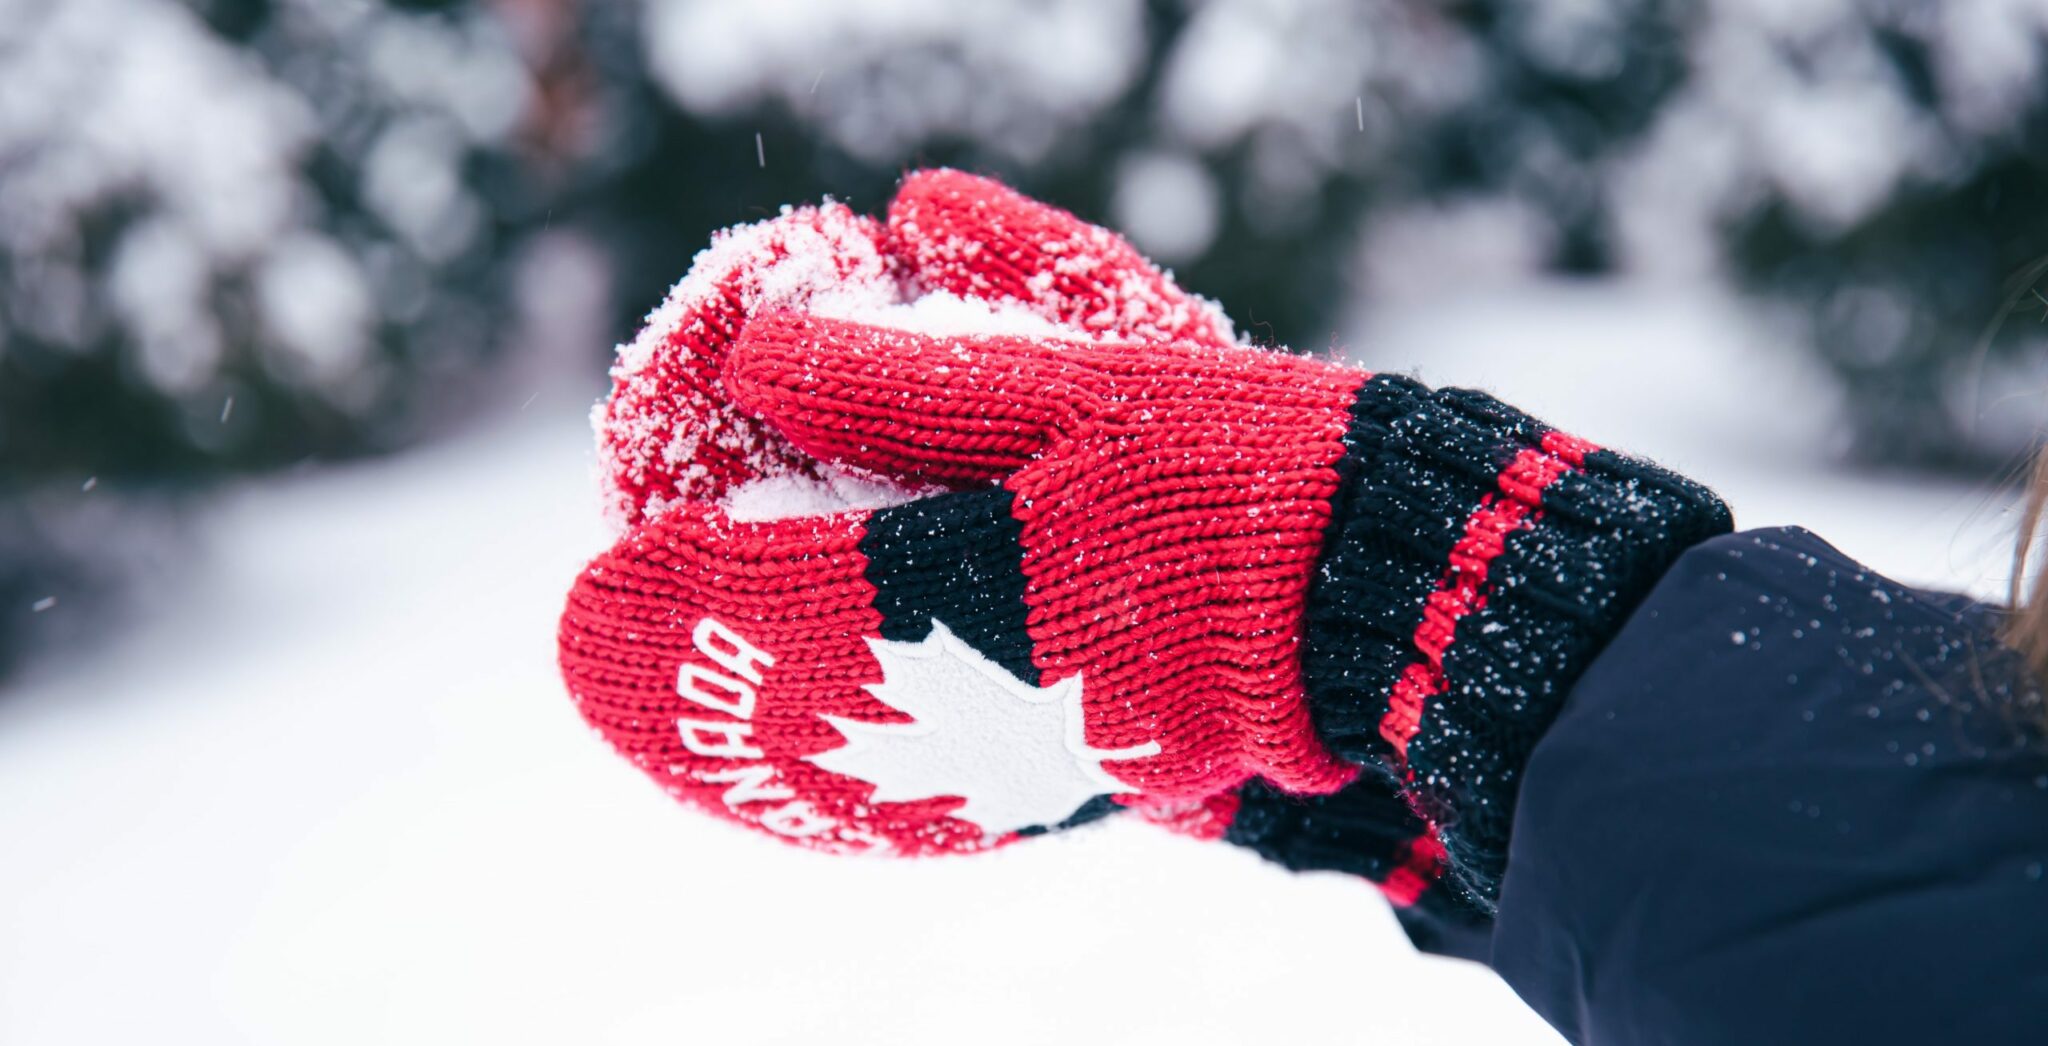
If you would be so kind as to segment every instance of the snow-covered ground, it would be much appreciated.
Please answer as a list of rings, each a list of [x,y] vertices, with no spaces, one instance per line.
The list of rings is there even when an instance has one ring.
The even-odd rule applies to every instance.
[[[407,457],[269,484],[228,499],[209,519],[204,555],[155,621],[35,674],[0,698],[0,1043],[973,1043],[1555,1043],[1557,1038],[1482,969],[1414,956],[1370,887],[1339,876],[1290,878],[1237,851],[1118,822],[978,858],[912,862],[820,858],[684,813],[584,731],[554,677],[554,619],[569,579],[600,542],[582,388],[553,390],[491,426]],[[1829,464],[1830,408],[1776,344],[1709,298],[1638,289],[1557,288],[1365,316],[1351,340],[1364,363],[1492,389],[1584,436],[1658,457],[1721,488],[1746,526],[1801,522],[1900,579],[1997,591],[2008,500],[1977,486],[1845,474]]]

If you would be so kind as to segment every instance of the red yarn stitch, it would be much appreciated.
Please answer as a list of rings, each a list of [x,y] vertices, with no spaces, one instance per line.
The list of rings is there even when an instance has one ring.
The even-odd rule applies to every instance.
[[[1431,825],[1427,834],[1412,841],[1404,847],[1397,865],[1384,881],[1377,884],[1384,896],[1396,907],[1406,908],[1414,906],[1429,888],[1441,878],[1446,867],[1447,854],[1436,829]]]
[[[734,485],[764,474],[807,473],[814,464],[793,451],[778,435],[732,409],[717,379],[731,344],[751,313],[769,304],[798,305],[842,281],[885,282],[894,263],[881,254],[881,224],[830,203],[821,207],[793,209],[768,222],[721,232],[631,345],[622,346],[611,394],[595,416],[602,473],[613,513],[626,524],[637,522],[677,500],[716,500]],[[798,249],[804,254],[802,272],[782,272]]]
[[[732,524],[714,516],[674,513],[630,536],[590,565],[570,595],[559,629],[561,668],[581,712],[617,749],[677,797],[724,817],[772,831],[777,813],[800,801],[829,826],[795,840],[824,849],[861,850],[883,843],[904,855],[981,848],[987,844],[979,828],[944,816],[957,801],[943,798],[874,807],[867,802],[868,785],[817,768],[803,759],[845,743],[821,715],[885,722],[904,718],[863,690],[881,677],[864,638],[876,634],[880,621],[858,544],[865,516],[856,514],[764,524]],[[709,663],[693,648],[692,632],[705,617],[728,623],[753,644],[782,654],[760,687],[752,715],[743,719],[686,700],[678,694],[678,666]],[[678,727],[679,718],[748,730],[744,740],[761,754],[712,759],[688,750]],[[754,790],[790,793],[779,799],[749,799],[732,774],[763,773]]]

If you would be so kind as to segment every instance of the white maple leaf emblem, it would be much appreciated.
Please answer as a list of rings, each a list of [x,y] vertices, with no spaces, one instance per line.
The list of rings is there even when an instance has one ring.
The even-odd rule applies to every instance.
[[[873,802],[899,802],[957,795],[967,801],[949,816],[972,822],[993,836],[1030,826],[1057,824],[1096,795],[1135,790],[1103,769],[1103,761],[1143,758],[1161,751],[1157,742],[1116,750],[1093,749],[1085,743],[1081,677],[1076,674],[1045,688],[1031,686],[989,659],[934,618],[929,636],[917,643],[867,639],[885,678],[865,688],[879,701],[914,718],[913,723],[875,723],[822,715],[847,741],[847,745],[808,757],[819,768],[873,784]]]

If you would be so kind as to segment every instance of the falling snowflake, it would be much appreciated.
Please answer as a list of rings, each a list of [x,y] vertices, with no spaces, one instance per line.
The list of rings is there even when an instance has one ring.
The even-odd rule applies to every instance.
[[[884,679],[866,688],[877,700],[914,718],[912,723],[877,723],[822,716],[847,739],[847,745],[810,757],[809,761],[828,771],[874,784],[874,802],[900,802],[956,796],[966,800],[951,816],[975,824],[991,836],[1063,821],[1094,796],[1134,790],[1102,768],[1103,761],[1136,759],[1159,753],[1158,742],[1116,750],[1093,749],[1085,742],[1081,676],[1073,675],[1042,689],[1025,683],[934,620],[930,634],[918,644],[868,639]]]

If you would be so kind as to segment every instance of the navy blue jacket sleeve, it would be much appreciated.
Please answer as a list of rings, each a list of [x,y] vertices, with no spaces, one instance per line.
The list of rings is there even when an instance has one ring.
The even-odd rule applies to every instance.
[[[1735,533],[1697,546],[1677,563],[1577,684],[1526,767],[1490,952],[1493,968],[1571,1041],[1582,1044],[2048,1043],[2048,749],[2041,743],[2042,708],[2014,654],[1995,643],[1995,612],[1958,598],[1913,591],[1876,575],[1809,533],[1791,529]]]

